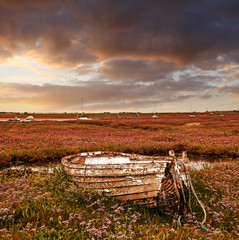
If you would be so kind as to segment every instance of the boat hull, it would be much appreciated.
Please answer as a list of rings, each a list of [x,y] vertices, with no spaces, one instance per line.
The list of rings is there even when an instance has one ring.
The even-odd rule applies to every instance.
[[[157,157],[132,154],[109,152],[89,152],[87,153],[83,153],[67,156],[62,159],[62,164],[64,165],[66,172],[79,187],[89,190],[94,190],[102,192],[106,195],[120,200],[127,201],[129,200],[150,206],[157,206],[163,193],[162,182],[165,182],[166,176],[166,169],[173,168],[174,166],[174,157]],[[175,181],[173,183],[174,187],[178,187]]]

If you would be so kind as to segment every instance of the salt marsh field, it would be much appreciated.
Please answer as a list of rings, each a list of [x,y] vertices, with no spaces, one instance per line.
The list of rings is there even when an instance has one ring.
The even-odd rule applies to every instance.
[[[239,114],[231,112],[222,116],[216,114],[191,117],[185,114],[176,114],[162,115],[155,119],[148,115],[139,117],[123,116],[117,119],[113,116],[90,116],[97,118],[90,121],[77,121],[70,116],[56,117],[62,121],[0,122],[0,159],[1,163],[0,180],[0,230],[2,239],[238,239],[239,235],[238,213],[239,209],[239,164],[238,160],[239,156]],[[100,150],[133,153],[152,156],[161,155],[167,155],[172,148],[177,154],[187,151],[191,167],[190,172],[195,189],[207,212],[207,220],[202,228],[196,223],[201,221],[203,214],[196,201],[192,197],[192,213],[189,209],[186,218],[182,219],[180,227],[177,223],[178,219],[167,211],[162,213],[156,209],[150,209],[134,204],[111,199],[94,192],[80,191],[68,177],[59,163],[62,157],[75,153]]]

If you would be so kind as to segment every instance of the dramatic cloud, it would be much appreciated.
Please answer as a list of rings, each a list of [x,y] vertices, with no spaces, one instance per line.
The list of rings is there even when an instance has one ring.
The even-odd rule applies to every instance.
[[[133,79],[137,81],[144,82],[149,82],[159,80],[165,78],[167,73],[168,74],[179,69],[180,69],[176,64],[167,62],[160,61],[156,61],[154,62],[142,60],[134,61],[127,59],[119,59],[121,60],[116,60],[110,61],[103,63],[101,70],[102,71],[102,75],[104,75],[113,80],[122,80]]]
[[[232,102],[238,101],[238,92],[235,87],[239,76],[239,2],[235,0],[184,0],[180,1],[154,0],[81,0],[77,1],[69,0],[20,0],[0,0],[0,62],[3,66],[17,56],[32,61],[66,71],[69,76],[65,78],[64,83],[59,83],[59,78],[55,77],[46,84],[39,79],[39,84],[33,85],[30,81],[28,86],[22,78],[17,76],[12,80],[6,72],[9,68],[1,74],[0,83],[9,81],[8,87],[2,86],[6,91],[0,99],[2,104],[12,103],[11,90],[22,104],[38,102],[57,111],[63,108],[73,110],[79,107],[80,98],[87,99],[90,108],[95,111],[100,106],[102,112],[104,107],[111,110],[125,107],[149,110],[154,102],[165,105],[172,103],[183,104],[188,99],[201,99],[201,101],[218,101],[218,94],[230,97]]]
[[[166,1],[157,1],[153,0],[143,1],[120,1],[116,0],[98,1],[87,0],[86,1],[20,1],[0,1],[1,25],[0,35],[3,43],[10,50],[19,52],[32,50],[42,54],[56,64],[66,63],[68,59],[73,63],[88,61],[94,61],[98,58],[102,59],[127,57],[131,58],[166,59],[183,63],[188,63],[194,60],[226,54],[238,49],[237,40],[239,36],[238,26],[239,20],[236,11],[239,7],[237,1],[182,1],[173,3]]]
[[[234,96],[239,97],[239,85],[234,85],[229,87],[227,86],[220,86],[219,88],[219,92],[226,92]]]
[[[0,47],[0,61],[3,61],[7,59],[12,57],[12,54],[8,51],[2,47]]]
[[[35,107],[41,107],[51,111],[61,106],[61,110],[74,109],[81,109],[81,101],[84,99],[87,110],[97,112],[97,109],[104,108],[111,111],[115,109],[119,109],[123,111],[125,107],[132,109],[139,109],[143,106],[151,110],[152,106],[157,102],[157,104],[162,104],[177,101],[182,102],[192,97],[196,93],[206,94],[207,91],[215,88],[210,86],[198,76],[193,78],[185,75],[182,80],[176,81],[172,79],[165,80],[149,84],[139,83],[132,81],[113,82],[107,81],[85,81],[73,82],[76,84],[72,86],[49,84],[45,84],[41,86],[37,85],[29,84],[6,83],[0,84],[1,92],[0,102],[21,103],[25,102],[29,105],[35,106],[36,101],[39,105]]]

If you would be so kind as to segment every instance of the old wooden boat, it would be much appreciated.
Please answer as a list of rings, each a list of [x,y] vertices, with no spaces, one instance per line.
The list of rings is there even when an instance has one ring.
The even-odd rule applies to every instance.
[[[150,206],[157,206],[161,207],[169,204],[177,208],[178,210],[186,204],[186,194],[188,186],[183,162],[188,161],[185,151],[178,160],[172,150],[169,156],[147,156],[132,154],[112,152],[97,151],[95,152],[88,152],[67,156],[62,159],[62,164],[64,165],[66,172],[79,187],[90,190],[90,189],[100,191],[109,196],[126,201],[128,200],[133,201]]]

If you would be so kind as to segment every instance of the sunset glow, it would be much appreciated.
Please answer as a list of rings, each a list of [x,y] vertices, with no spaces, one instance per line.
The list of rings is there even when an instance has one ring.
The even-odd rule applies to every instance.
[[[239,3],[233,0],[203,1],[191,1],[185,0],[178,2],[148,0],[138,1],[127,1],[107,0],[103,1],[89,0],[78,1],[64,0],[41,1],[33,0],[0,0],[0,111],[33,112],[76,112],[81,110],[81,99],[84,99],[84,108],[86,112],[118,112],[122,111],[145,112],[174,112],[239,110],[239,104],[239,30]]]

